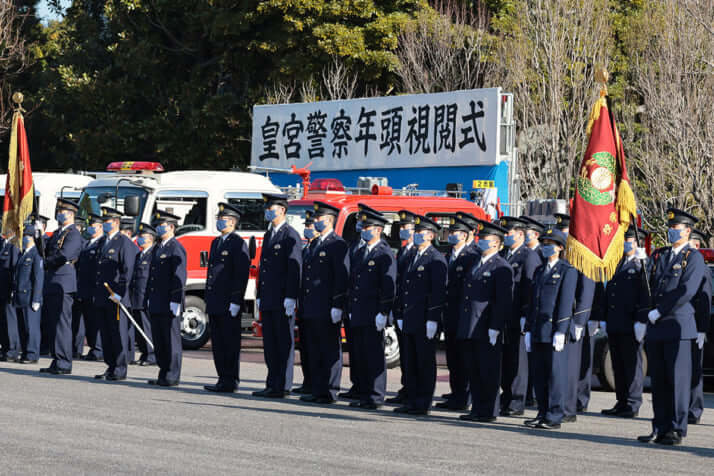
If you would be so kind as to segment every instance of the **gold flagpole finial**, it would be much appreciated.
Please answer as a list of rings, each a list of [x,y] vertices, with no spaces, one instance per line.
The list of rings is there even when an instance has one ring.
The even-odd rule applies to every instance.
[[[596,82],[600,83],[601,87],[600,91],[600,95],[603,96],[607,95],[607,83],[609,79],[609,74],[607,70],[603,65],[596,70],[595,74],[595,78]]]
[[[21,92],[17,91],[12,95],[12,99],[16,104],[15,110],[23,111],[22,107],[22,103],[24,99],[24,95]]]

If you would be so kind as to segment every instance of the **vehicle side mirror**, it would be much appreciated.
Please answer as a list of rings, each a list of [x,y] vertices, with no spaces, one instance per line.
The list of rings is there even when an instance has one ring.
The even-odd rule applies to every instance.
[[[257,250],[256,239],[255,241],[255,236],[251,236],[249,242],[249,247],[248,245],[250,259],[252,260],[255,258]]]
[[[124,200],[124,214],[128,216],[137,217],[140,213],[140,197],[137,195],[127,195]]]

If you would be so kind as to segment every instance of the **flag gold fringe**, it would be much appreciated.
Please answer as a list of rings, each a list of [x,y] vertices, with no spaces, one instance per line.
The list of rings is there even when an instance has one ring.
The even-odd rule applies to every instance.
[[[587,126],[586,132],[588,136],[590,136],[594,122],[598,120],[600,116],[601,108],[607,108],[607,102],[604,96],[601,91],[601,96],[594,104],[590,114]]]
[[[601,282],[605,280],[610,280],[614,274],[624,251],[624,236],[625,228],[620,226],[612,240],[604,258],[600,258],[596,255],[588,248],[571,235],[567,237],[566,256],[567,261],[586,276],[596,282]]]
[[[632,217],[637,215],[637,209],[634,194],[630,186],[629,182],[625,180],[621,180],[618,186],[617,195],[616,206],[619,216],[620,226],[626,228],[632,221]]]
[[[24,227],[24,221],[31,215],[34,204],[34,182],[29,191],[20,201],[19,206],[17,203],[18,195],[21,189],[22,179],[22,172],[18,166],[18,130],[20,121],[24,121],[20,110],[16,110],[13,115],[10,139],[10,143],[6,185],[7,185],[5,193],[10,195],[13,201],[14,208],[6,212],[3,217],[2,224],[2,233],[6,236],[12,233],[15,235],[13,241],[17,244],[21,243]]]

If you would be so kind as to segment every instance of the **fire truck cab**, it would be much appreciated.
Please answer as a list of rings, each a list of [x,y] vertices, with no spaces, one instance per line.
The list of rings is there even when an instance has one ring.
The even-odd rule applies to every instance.
[[[254,236],[259,250],[267,225],[264,218],[262,193],[279,193],[280,189],[273,185],[268,178],[258,174],[227,171],[205,171],[199,170],[164,172],[161,164],[150,162],[123,162],[109,164],[107,171],[113,173],[96,179],[86,185],[80,198],[80,214],[98,213],[102,205],[112,206],[131,215],[135,214],[136,227],[141,222],[150,223],[153,211],[163,210],[181,217],[175,235],[187,251],[186,307],[181,318],[183,346],[188,349],[201,348],[209,338],[208,316],[205,312],[204,292],[211,241],[218,235],[215,222],[218,203],[224,201],[236,205],[243,213],[237,228],[238,233],[247,242]],[[248,302],[242,316],[245,327],[249,328],[253,320],[252,310],[255,297],[256,257],[251,268],[251,274],[245,298]],[[138,202],[138,210],[125,210],[125,202]]]

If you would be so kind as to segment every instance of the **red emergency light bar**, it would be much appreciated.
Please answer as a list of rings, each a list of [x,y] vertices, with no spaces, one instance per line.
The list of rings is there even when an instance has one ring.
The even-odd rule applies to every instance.
[[[128,161],[126,162],[113,162],[108,165],[106,169],[109,172],[127,172],[132,171],[139,172],[143,171],[152,172],[163,172],[164,170],[163,166],[157,162],[135,161]]]
[[[337,192],[344,192],[345,190],[343,185],[338,179],[332,178],[319,178],[321,179],[316,179],[311,182],[309,188],[310,191],[317,191],[326,192],[330,191]]]

